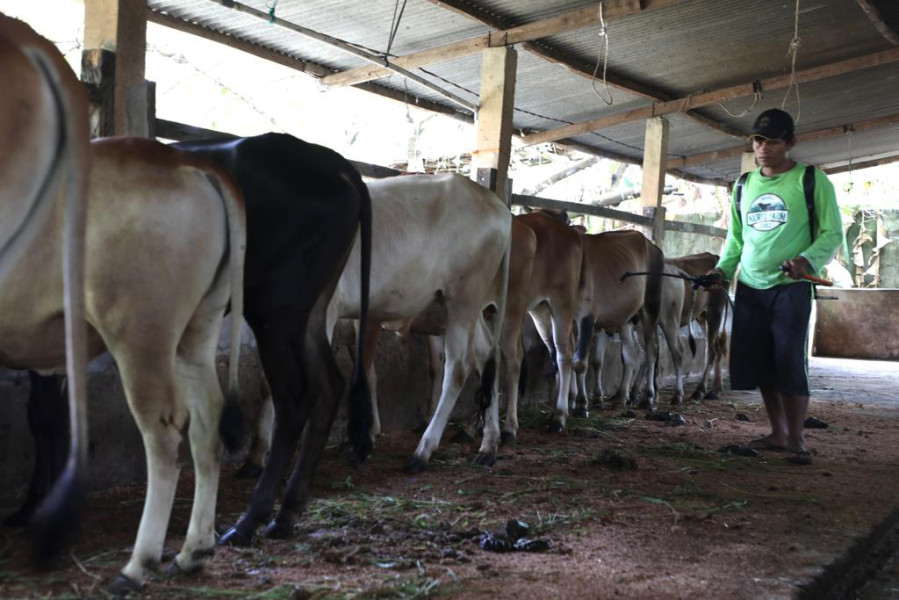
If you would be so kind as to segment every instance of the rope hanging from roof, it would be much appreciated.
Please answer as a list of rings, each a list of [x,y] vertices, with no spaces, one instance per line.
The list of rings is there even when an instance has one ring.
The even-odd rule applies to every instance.
[[[795,11],[794,35],[789,45],[787,56],[791,56],[791,74],[790,83],[783,99],[781,109],[785,109],[786,104],[791,92],[795,85],[795,92],[797,103],[797,113],[794,122],[798,124],[801,114],[801,102],[799,90],[799,85],[796,79],[796,61],[799,48],[801,44],[801,39],[799,36],[799,16],[800,0],[796,0]]]
[[[751,105],[747,108],[736,114],[732,113],[720,102],[717,103],[720,108],[731,117],[738,118],[742,117],[751,112],[762,97],[761,87],[759,82],[757,81],[753,83],[753,100]]]
[[[275,14],[277,5],[279,0],[272,0],[271,5],[267,4],[265,6],[269,9],[268,13],[270,18],[269,21],[269,25],[274,24],[276,18]]]
[[[406,6],[407,0],[403,0],[402,7],[399,6],[399,0],[396,0],[387,46],[384,55],[385,61],[389,56],[394,41]]]
[[[599,32],[600,42],[598,54],[592,76],[591,83],[595,95],[605,102],[606,105],[612,105],[614,101],[608,86],[606,74],[609,50],[609,40],[607,27],[604,21],[603,12],[603,2],[599,2],[599,8],[600,30]],[[602,74],[602,79],[604,86],[606,95],[601,94],[596,87],[596,76],[599,68],[600,60],[602,60],[603,67]]]

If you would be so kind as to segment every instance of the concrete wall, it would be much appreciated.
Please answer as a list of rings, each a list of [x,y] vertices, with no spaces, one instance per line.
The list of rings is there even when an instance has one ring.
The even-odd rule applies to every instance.
[[[144,453],[141,438],[128,409],[114,363],[109,355],[103,355],[91,363],[89,377],[90,487],[95,490],[113,485],[143,481],[145,477]],[[426,415],[430,386],[426,359],[427,351],[424,338],[416,335],[404,336],[384,330],[380,335],[377,359],[379,405],[383,431],[411,429],[422,423]],[[27,425],[28,377],[26,373],[0,369],[0,514],[6,513],[25,497],[33,465],[34,449]],[[547,377],[548,354],[539,339],[530,319],[526,319],[524,338],[527,350],[528,376],[527,391],[521,402],[554,402],[552,379]],[[240,372],[242,396],[251,415],[259,411],[264,391],[263,378],[252,334],[245,326]],[[604,369],[604,383],[608,394],[616,391],[621,375],[620,346],[613,341],[608,347]],[[474,410],[475,378],[470,378],[457,405],[454,418],[464,421]],[[703,339],[698,339],[697,357],[687,356],[689,371],[697,375],[701,370],[705,348]],[[220,380],[224,383],[227,369],[227,322],[218,360]],[[671,362],[665,345],[662,341],[662,381],[673,382]],[[352,366],[347,350],[339,349],[336,358],[348,377]],[[345,429],[345,418],[342,407],[333,432],[334,440],[342,440]],[[186,445],[182,443],[182,460],[186,464],[190,463]],[[686,334],[682,334],[683,344],[687,348]],[[668,402],[666,393],[661,401]]]
[[[836,300],[818,300],[813,347],[813,353],[818,356],[887,360],[899,360],[899,289],[819,289],[819,295],[835,296]]]

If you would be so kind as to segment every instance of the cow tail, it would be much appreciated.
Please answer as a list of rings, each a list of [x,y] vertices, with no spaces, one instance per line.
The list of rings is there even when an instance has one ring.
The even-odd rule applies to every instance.
[[[691,352],[691,356],[695,357],[696,353],[696,342],[693,333],[693,307],[696,291],[690,289],[690,291],[687,295],[687,306],[682,310],[682,314],[686,314],[688,320],[687,324],[688,336],[688,341]],[[685,280],[685,285],[690,285],[686,282]]]
[[[86,494],[84,481],[87,467],[86,330],[84,296],[84,249],[89,171],[89,136],[87,96],[74,76],[64,78],[71,71],[61,57],[41,47],[31,47],[26,51],[36,63],[53,95],[59,123],[59,143],[54,168],[58,173],[49,176],[58,183],[43,187],[41,191],[51,207],[57,195],[60,175],[65,177],[65,208],[63,254],[63,280],[67,385],[70,426],[70,448],[67,463],[51,491],[35,512],[32,522],[38,561],[44,565],[58,554],[62,546],[76,530]],[[43,221],[32,213],[32,222]]]
[[[348,401],[348,434],[350,445],[346,453],[347,461],[358,468],[374,448],[371,436],[371,431],[374,420],[370,391],[365,371],[364,351],[368,317],[370,284],[372,211],[370,194],[367,187],[358,174],[354,172],[354,181],[360,201],[360,313],[359,332],[357,336],[357,348],[352,381]]]
[[[719,325],[718,347],[720,355],[724,358],[727,358],[727,329],[726,325],[728,316],[728,312],[730,309],[730,303],[725,298],[723,316],[721,322]],[[729,293],[725,290],[722,290],[724,294]]]
[[[244,201],[240,190],[229,177],[216,170],[210,179],[219,191],[226,211],[229,242],[229,258],[228,271],[230,275],[231,289],[230,311],[231,317],[230,344],[227,391],[219,423],[219,433],[225,448],[230,452],[236,451],[242,444],[247,427],[239,390],[239,362],[244,306],[244,266],[246,247],[246,218]]]
[[[479,423],[483,423],[492,402],[498,401],[501,381],[497,374],[498,366],[502,364],[502,338],[508,295],[508,283],[509,279],[512,236],[511,227],[511,213],[509,213],[508,227],[500,268],[501,272],[499,295],[493,331],[492,350],[491,356],[486,362],[482,370],[480,390],[476,395],[479,417]]]

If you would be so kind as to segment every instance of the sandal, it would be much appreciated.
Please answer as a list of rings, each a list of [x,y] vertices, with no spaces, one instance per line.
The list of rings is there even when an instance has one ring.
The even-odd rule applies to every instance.
[[[784,459],[788,462],[799,465],[812,465],[812,454],[806,448],[802,448],[798,450],[789,450],[790,454]]]
[[[787,450],[786,446],[776,444],[771,441],[771,436],[767,436],[755,439],[754,439],[742,445],[742,447],[754,450],[762,450],[780,452],[788,451]]]

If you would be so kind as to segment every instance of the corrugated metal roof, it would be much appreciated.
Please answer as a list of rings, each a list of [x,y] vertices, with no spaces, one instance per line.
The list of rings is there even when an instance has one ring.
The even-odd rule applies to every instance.
[[[648,89],[658,99],[677,99],[790,73],[791,59],[787,52],[794,35],[796,2],[789,0],[684,0],[656,10],[608,21],[608,73]],[[602,81],[590,81],[601,45],[598,25],[543,38],[537,43],[576,68],[580,73],[519,47],[514,124],[517,131],[539,131],[650,106],[645,89],[630,93],[613,87],[614,104],[607,106],[593,89],[603,90]],[[508,28],[534,22],[580,7],[600,5],[596,2],[536,0],[408,0],[389,53],[400,56],[487,33],[491,25]],[[785,107],[798,118],[797,131],[803,133],[899,113],[899,63],[895,62],[800,84],[800,105],[792,96]],[[334,47],[221,5],[217,0],[149,0],[150,9],[338,72],[369,64],[365,60]],[[800,71],[894,48],[853,0],[802,0],[800,5],[796,69]],[[276,17],[377,53],[386,52],[397,2],[386,0],[280,0],[276,5]],[[684,114],[670,115],[669,155],[675,158],[735,147],[740,140]],[[480,57],[472,55],[413,70],[418,76],[477,104],[480,85]],[[694,112],[726,128],[746,133],[760,110],[781,105],[786,89],[764,91],[758,101],[746,96],[699,108]],[[570,138],[593,151],[637,159],[642,155],[644,122],[636,121]],[[798,144],[794,156],[820,165],[846,159],[848,150],[840,139],[823,139]],[[855,132],[852,150],[858,158],[888,152],[899,127],[891,126],[875,132]],[[376,82],[381,86],[455,110],[462,110],[433,90],[396,75]],[[686,175],[727,181],[738,176],[739,155],[707,164],[685,167]],[[877,2],[887,23],[899,28],[899,2]],[[271,5],[262,0],[248,0],[243,4],[267,14]],[[752,105],[753,109],[743,116],[734,116]]]

